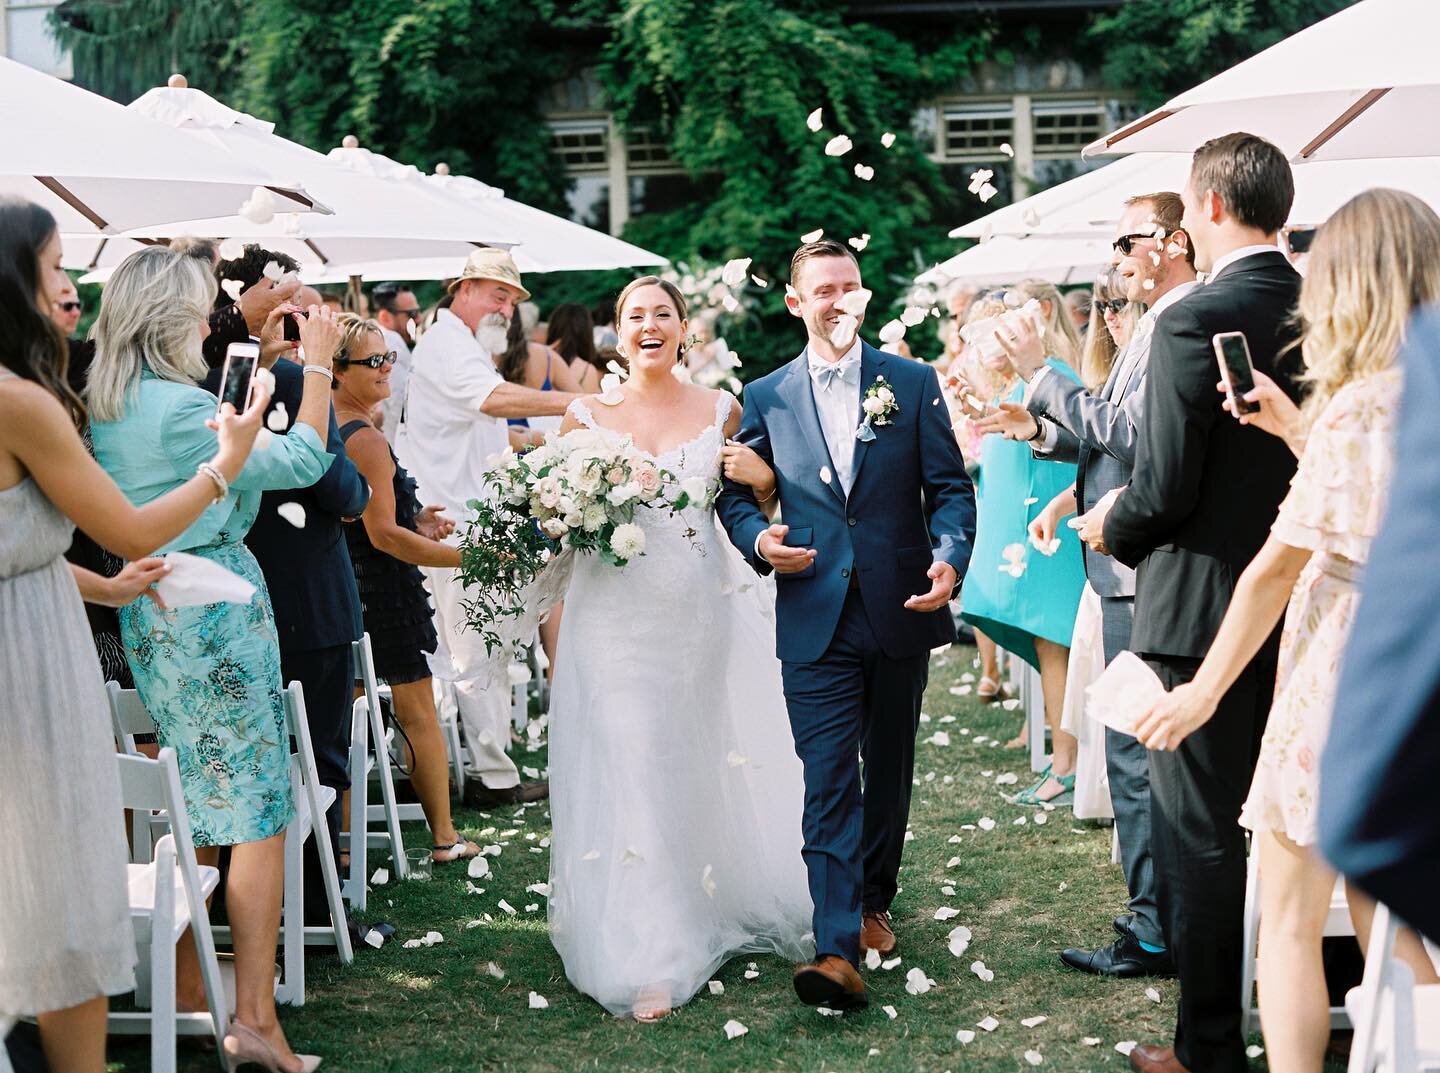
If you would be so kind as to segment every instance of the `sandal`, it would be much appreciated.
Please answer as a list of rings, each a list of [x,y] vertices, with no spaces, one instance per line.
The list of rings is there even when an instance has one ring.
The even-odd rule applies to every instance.
[[[433,862],[437,864],[449,863],[458,860],[465,860],[479,856],[481,849],[476,843],[461,840],[445,845],[437,845],[432,847],[431,856]]]
[[[1072,804],[1074,797],[1074,789],[1076,776],[1072,774],[1064,776],[1054,775],[1052,766],[1048,766],[1034,785],[1012,797],[1012,803],[1036,807],[1042,807],[1047,804],[1055,806]],[[1063,787],[1061,792],[1049,798],[1040,798],[1039,791],[1052,779]]]
[[[977,684],[975,695],[981,702],[988,704],[995,704],[1008,698],[1002,682],[988,676],[982,676]],[[990,688],[986,689],[987,683]]]

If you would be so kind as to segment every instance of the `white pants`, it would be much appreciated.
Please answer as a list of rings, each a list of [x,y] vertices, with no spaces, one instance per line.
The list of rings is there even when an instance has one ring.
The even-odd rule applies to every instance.
[[[519,772],[505,750],[509,742],[511,714],[511,688],[509,678],[509,659],[502,649],[491,657],[480,635],[468,626],[463,605],[466,590],[459,581],[458,571],[450,568],[422,567],[435,605],[435,621],[440,643],[431,665],[437,677],[453,681],[469,757],[466,775],[477,778],[489,789],[508,789],[520,784]]]

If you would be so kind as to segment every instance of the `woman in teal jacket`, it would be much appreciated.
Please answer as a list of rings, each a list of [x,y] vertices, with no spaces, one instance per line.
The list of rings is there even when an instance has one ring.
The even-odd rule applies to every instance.
[[[137,601],[120,612],[121,637],[141,700],[158,727],[159,742],[176,750],[191,828],[203,863],[216,863],[221,845],[232,847],[226,904],[235,940],[238,1026],[224,1044],[228,1053],[265,1060],[267,1048],[281,1067],[295,1073],[305,1063],[291,1052],[276,1018],[273,997],[273,969],[283,884],[283,833],[293,814],[278,643],[271,603],[260,568],[243,542],[265,490],[308,487],[326,473],[331,364],[339,337],[330,313],[314,306],[301,326],[306,382],[296,422],[287,435],[263,434],[240,474],[197,522],[158,552],[182,551],[208,559],[256,586],[250,603],[221,603],[166,609],[151,601]],[[200,348],[217,285],[204,263],[158,246],[134,253],[111,275],[95,330],[97,350],[86,391],[96,458],[133,503],[146,504],[190,478],[214,454],[216,397],[195,385],[208,371]],[[205,995],[192,946],[177,967],[181,1005],[203,1009]]]

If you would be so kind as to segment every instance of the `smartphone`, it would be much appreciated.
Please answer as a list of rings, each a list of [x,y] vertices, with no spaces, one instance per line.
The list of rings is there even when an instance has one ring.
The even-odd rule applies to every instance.
[[[220,381],[219,404],[230,402],[237,412],[242,412],[247,406],[260,355],[259,343],[252,341],[244,343],[231,343],[227,348]]]
[[[1243,332],[1214,334],[1212,341],[1218,360],[1222,381],[1237,415],[1253,413],[1259,410],[1259,404],[1248,401],[1243,397],[1255,388],[1252,362],[1246,337]]]
[[[283,322],[283,337],[286,341],[297,342],[301,339],[299,319],[309,315],[304,312],[285,315]]]

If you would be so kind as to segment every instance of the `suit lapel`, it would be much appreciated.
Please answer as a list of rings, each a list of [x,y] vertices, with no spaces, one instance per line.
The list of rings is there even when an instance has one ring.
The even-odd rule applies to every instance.
[[[832,479],[826,483],[843,505],[845,498],[838,479],[833,477],[834,466],[820,426],[806,354],[802,353],[777,389],[777,394],[783,399],[794,416],[813,454],[823,460],[832,474]]]
[[[884,373],[889,357],[885,352],[876,350],[862,342],[860,388],[860,421],[864,421],[863,403],[867,389]],[[873,441],[857,440],[852,461],[850,486],[852,494],[858,486],[862,467]],[[884,433],[884,427],[873,427],[877,436]]]

